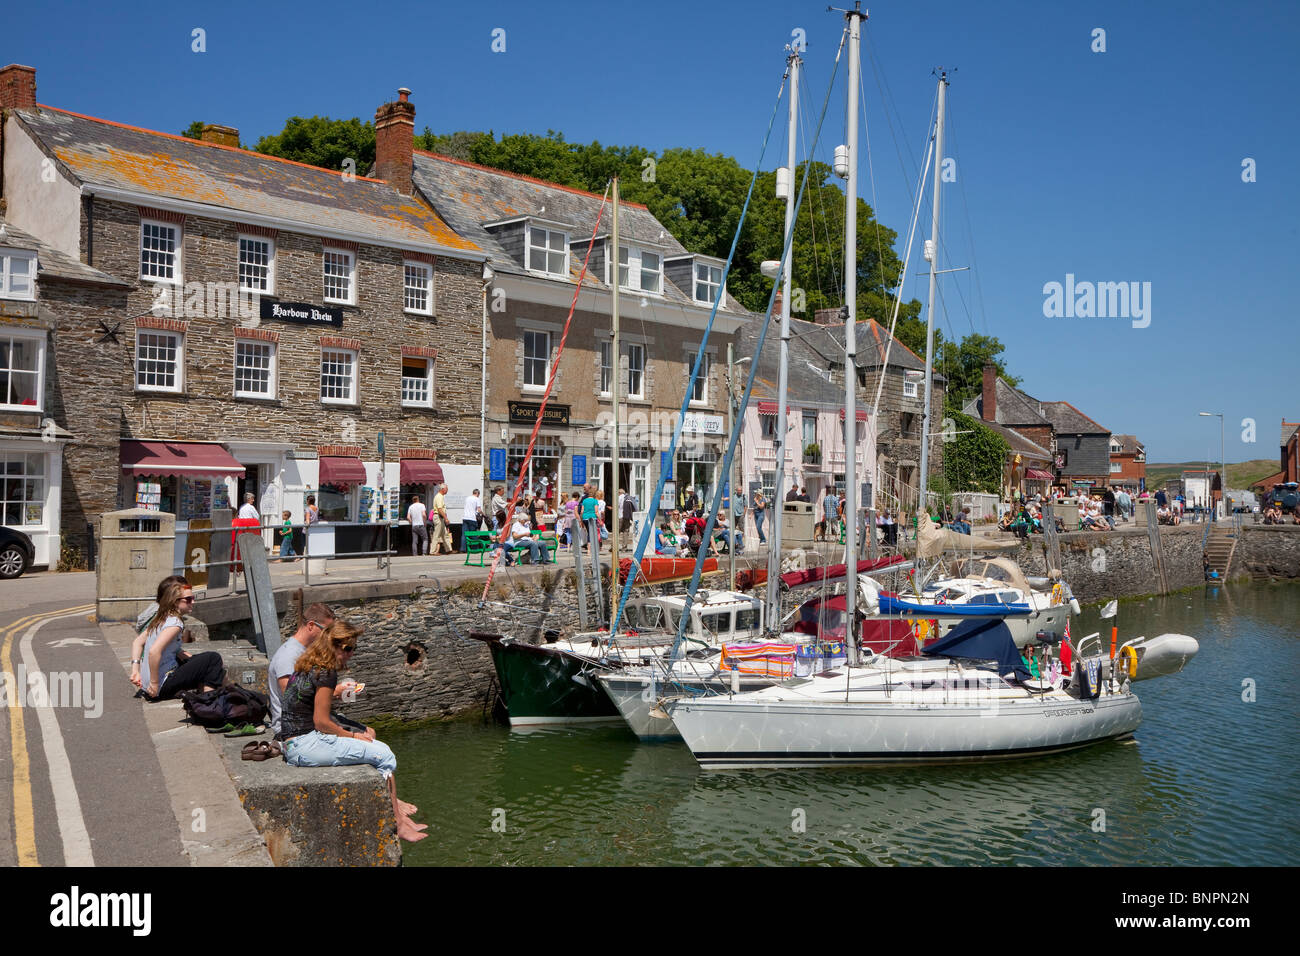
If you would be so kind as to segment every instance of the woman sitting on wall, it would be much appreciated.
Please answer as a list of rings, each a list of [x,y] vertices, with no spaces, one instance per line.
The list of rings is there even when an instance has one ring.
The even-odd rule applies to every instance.
[[[210,690],[221,686],[226,672],[220,655],[213,651],[191,656],[182,651],[183,615],[192,611],[194,599],[193,590],[185,579],[171,575],[160,583],[157,593],[157,610],[132,644],[130,681],[150,700],[173,699],[184,691],[194,689]]]
[[[315,767],[368,764],[379,769],[387,784],[400,838],[412,843],[424,839],[427,825],[414,823],[408,818],[419,809],[398,799],[394,773],[397,760],[388,746],[375,740],[374,729],[368,728],[362,732],[345,729],[332,719],[331,708],[339,673],[350,661],[362,629],[337,619],[319,635],[298,660],[282,696],[283,706],[279,739],[284,741],[284,759],[293,766]]]

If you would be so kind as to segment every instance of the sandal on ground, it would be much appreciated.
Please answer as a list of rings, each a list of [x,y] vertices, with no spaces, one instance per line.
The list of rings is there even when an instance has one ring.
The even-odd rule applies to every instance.
[[[219,733],[226,734],[239,729],[239,725],[233,723],[227,722],[224,726],[214,728],[210,727],[204,729],[210,734],[217,734]]]
[[[249,761],[265,761],[270,755],[270,750],[268,742],[262,741],[246,746],[241,753],[241,759]]]
[[[223,736],[230,738],[248,736],[254,736],[260,733],[259,727],[252,724],[244,724]]]

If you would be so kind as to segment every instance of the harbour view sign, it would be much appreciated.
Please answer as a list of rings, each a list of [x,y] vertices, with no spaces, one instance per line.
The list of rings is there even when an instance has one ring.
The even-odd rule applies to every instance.
[[[260,300],[260,319],[282,321],[308,325],[330,325],[341,330],[343,323],[343,314],[341,309],[318,306],[302,303],[287,303],[268,300],[264,298]]]
[[[513,424],[533,424],[536,420],[541,409],[541,403],[535,402],[507,401],[509,421]],[[558,426],[567,427],[570,423],[570,405],[548,404],[544,414],[542,424],[546,426]]]

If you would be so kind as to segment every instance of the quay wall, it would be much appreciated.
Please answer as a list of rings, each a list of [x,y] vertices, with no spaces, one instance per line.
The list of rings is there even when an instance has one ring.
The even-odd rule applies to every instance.
[[[1059,535],[1063,576],[1080,602],[1091,603],[1122,597],[1146,596],[1160,592],[1148,532],[1143,528],[1103,532],[1070,532]],[[1199,525],[1160,526],[1160,538],[1170,590],[1177,590],[1203,583],[1203,526]],[[1047,570],[1045,538],[1035,535],[1016,556],[1028,576],[1045,575]]]
[[[1230,576],[1248,575],[1261,577],[1300,578],[1300,525],[1243,525],[1230,568]]]

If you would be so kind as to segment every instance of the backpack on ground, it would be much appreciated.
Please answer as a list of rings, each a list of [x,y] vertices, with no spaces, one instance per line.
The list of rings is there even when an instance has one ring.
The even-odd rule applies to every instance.
[[[264,720],[268,712],[268,698],[264,695],[235,684],[229,684],[210,691],[190,691],[183,694],[182,699],[184,710],[193,722],[206,727],[220,727],[229,723],[238,724],[258,724]]]

